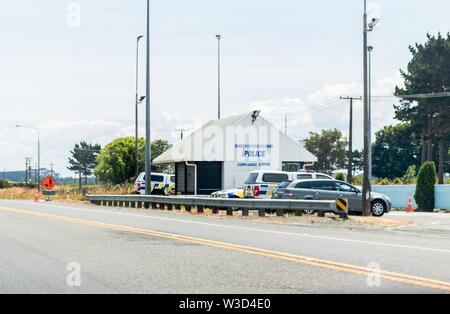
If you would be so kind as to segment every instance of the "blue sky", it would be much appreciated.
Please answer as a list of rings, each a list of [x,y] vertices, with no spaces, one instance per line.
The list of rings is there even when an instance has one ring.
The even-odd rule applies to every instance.
[[[360,95],[362,79],[362,0],[331,1],[249,0],[244,1],[170,0],[152,0],[151,5],[152,107],[153,135],[175,142],[179,136],[172,129],[181,127],[194,128],[216,116],[216,65],[217,43],[214,34],[222,34],[222,116],[258,109],[277,126],[283,127],[284,115],[288,111],[288,133],[295,139],[302,139],[311,131],[335,127],[347,134],[348,105],[337,97],[349,94]],[[135,37],[145,33],[145,1],[106,0],[74,1],[48,0],[0,0],[1,57],[0,154],[0,168],[22,169],[23,160],[17,156],[34,156],[33,135],[29,130],[13,128],[18,123],[39,126],[42,134],[43,166],[53,161],[57,170],[64,173],[68,150],[77,142],[84,139],[106,144],[116,136],[133,135]],[[370,15],[382,20],[370,36],[370,42],[375,48],[373,58],[373,95],[390,95],[395,84],[401,84],[397,69],[405,67],[410,57],[408,45],[426,40],[426,32],[449,32],[448,15],[450,4],[448,0],[435,0],[431,3],[417,0],[369,1]],[[392,121],[394,99],[374,99],[374,131]],[[75,3],[81,8],[80,27],[74,27],[67,24],[69,3]],[[362,145],[361,111],[355,108],[355,145]],[[141,93],[144,93],[144,41],[141,47]]]

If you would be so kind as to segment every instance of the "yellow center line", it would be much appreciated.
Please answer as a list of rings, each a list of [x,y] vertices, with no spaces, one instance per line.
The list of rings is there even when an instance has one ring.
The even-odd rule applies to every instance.
[[[0,210],[42,217],[74,223],[134,233],[163,238],[192,243],[231,250],[249,254],[263,256],[323,268],[351,273],[366,276],[377,276],[392,281],[400,282],[418,286],[441,290],[450,292],[450,282],[437,280],[405,274],[381,270],[375,270],[371,268],[337,262],[275,251],[223,242],[216,241],[168,233],[130,227],[99,222],[44,213],[40,212],[10,208],[0,207]]]

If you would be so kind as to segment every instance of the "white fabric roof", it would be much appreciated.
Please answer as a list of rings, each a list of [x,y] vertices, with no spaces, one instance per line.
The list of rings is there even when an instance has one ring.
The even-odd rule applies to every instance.
[[[216,120],[211,120],[204,125],[176,144],[171,148],[153,160],[154,164],[172,163],[190,161],[213,161],[205,157],[205,155],[211,156],[211,151],[206,154],[203,151],[206,145],[210,149],[211,143],[215,141],[219,141],[223,142],[224,135],[227,128],[241,125],[246,126],[254,124],[252,116],[254,112],[236,115]],[[298,161],[305,162],[316,162],[317,158],[294,140],[287,136],[262,117],[257,118],[259,126],[263,125],[271,128],[275,128],[280,135],[280,153],[284,161],[289,161],[294,162]],[[223,153],[214,155],[214,161],[224,161],[225,157]]]

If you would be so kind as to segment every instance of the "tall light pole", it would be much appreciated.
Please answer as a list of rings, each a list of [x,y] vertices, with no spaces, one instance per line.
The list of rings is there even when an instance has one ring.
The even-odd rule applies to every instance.
[[[138,134],[138,113],[139,97],[138,93],[139,73],[139,42],[142,37],[143,39],[143,35],[137,37],[136,42],[136,79],[135,86],[136,84],[135,99],[135,148],[136,152],[135,171],[135,177],[137,178],[139,174],[139,155]]]
[[[371,137],[372,131],[372,95],[372,89],[371,91],[372,85],[372,69],[371,71],[372,64],[371,66],[372,60],[371,61],[372,57],[373,46],[368,46],[368,91],[369,121],[369,133]],[[369,158],[369,171],[370,179],[372,176],[372,151],[370,151]]]
[[[38,138],[37,145],[38,164],[37,167],[37,187],[39,192],[40,190],[40,132],[39,128],[35,127],[26,126],[22,125],[16,125],[16,127],[26,128],[35,130],[37,133]]]
[[[151,145],[150,112],[150,0],[147,0],[147,14],[146,47],[146,147],[145,170],[145,194],[150,196],[151,192]]]
[[[220,51],[220,42],[221,38],[222,38],[220,34],[217,34],[216,37],[218,41],[218,119],[220,119],[221,115],[221,67],[220,56],[221,58]]]
[[[380,21],[377,19],[372,19],[371,23],[368,24],[367,9],[367,0],[364,0],[363,29],[363,62],[364,90],[363,94],[364,104],[364,170],[362,200],[362,212],[364,216],[371,216],[371,210],[370,196],[372,188],[371,185],[371,140],[370,117],[370,110],[368,90],[368,37],[368,32],[371,32],[375,26]]]

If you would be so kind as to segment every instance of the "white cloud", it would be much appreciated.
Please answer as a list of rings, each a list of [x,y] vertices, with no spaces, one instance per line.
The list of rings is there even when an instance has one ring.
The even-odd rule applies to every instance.
[[[254,103],[249,106],[249,110],[257,109],[262,111],[262,115],[282,130],[284,129],[284,115],[287,114],[288,120],[288,135],[296,139],[302,139],[308,136],[309,131],[317,132],[322,129],[335,128],[342,130],[345,136],[348,136],[349,125],[349,107],[348,100],[341,100],[340,96],[362,96],[363,87],[361,83],[353,82],[354,83],[329,84],[306,96],[305,100],[298,98],[293,98],[271,99]],[[399,73],[395,73],[387,77],[376,80],[373,84],[372,91],[372,133],[374,133],[385,125],[395,123],[393,104],[397,102],[396,98],[387,96],[392,96],[396,85],[399,86],[403,83]],[[362,147],[363,141],[362,131],[363,129],[363,101],[354,101],[354,124],[353,126],[355,147]]]

